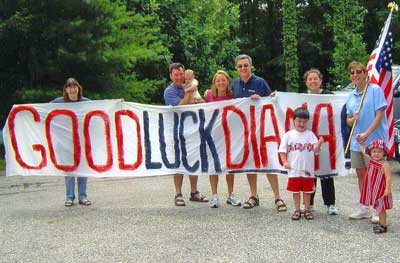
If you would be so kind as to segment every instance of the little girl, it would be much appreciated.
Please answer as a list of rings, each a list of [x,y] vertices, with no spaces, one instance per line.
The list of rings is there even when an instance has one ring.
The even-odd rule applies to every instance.
[[[360,200],[360,203],[367,206],[373,206],[379,216],[379,223],[373,227],[373,232],[378,234],[387,232],[387,221],[386,210],[391,209],[392,207],[391,182],[391,172],[389,164],[385,159],[385,156],[388,152],[384,140],[373,140],[366,149],[357,136],[362,152],[369,156],[369,160],[365,177],[363,183]]]

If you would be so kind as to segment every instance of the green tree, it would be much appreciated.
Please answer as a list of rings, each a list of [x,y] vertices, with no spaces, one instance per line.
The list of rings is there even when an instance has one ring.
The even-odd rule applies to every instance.
[[[256,74],[266,78],[272,90],[285,90],[285,69],[283,57],[282,38],[282,0],[241,0],[237,1],[240,5],[240,28],[239,32],[240,40],[240,51],[249,55],[253,58],[253,65]]]
[[[335,46],[332,56],[333,58],[333,65],[329,70],[333,76],[334,79],[333,84],[341,84],[348,79],[347,68],[348,63],[354,60],[362,61],[363,62],[367,60],[366,44],[363,41],[363,27],[364,17],[366,13],[366,9],[360,5],[358,1],[354,1],[350,2],[346,0],[331,0],[329,1],[333,11],[332,15],[328,15],[326,16],[333,29],[333,34]]]
[[[164,45],[168,48],[172,56],[170,62],[180,62],[184,64],[186,68],[190,68],[194,70],[197,78],[200,82],[200,88],[202,92],[210,86],[212,77],[217,69],[222,69],[229,70],[232,66],[235,57],[238,53],[238,44],[239,10],[238,5],[232,3],[226,0],[154,0],[150,1],[144,0],[127,0],[128,10],[147,14],[158,18],[154,22],[160,26],[162,35],[161,37]],[[161,95],[158,98],[154,97],[154,102],[163,103],[162,96],[164,87],[160,87],[157,92]],[[168,71],[167,67],[159,71],[164,73],[165,78],[169,81]]]
[[[311,68],[317,68],[323,73],[323,82],[324,88],[332,89],[330,83],[332,78],[328,68],[332,66],[332,50],[334,49],[333,34],[332,29],[324,17],[328,13],[333,12],[327,0],[316,0],[312,1],[304,0],[297,4],[298,32],[298,49],[299,61],[300,77],[308,70]],[[306,86],[302,84],[300,91],[306,91]]]
[[[283,38],[283,50],[285,69],[285,74],[286,90],[294,92],[298,90],[299,86],[299,70],[297,50],[297,19],[296,4],[296,0],[282,0],[283,18],[283,28],[282,32]]]
[[[165,79],[159,72],[161,68],[165,68],[170,58],[170,53],[160,39],[160,29],[155,21],[156,17],[139,13],[127,12],[125,3],[118,1],[99,0],[95,1],[76,0],[66,1],[59,0],[47,1],[10,0],[0,2],[0,41],[3,47],[0,56],[0,68],[5,69],[0,72],[0,89],[4,94],[11,89],[17,91],[16,96],[11,100],[5,96],[2,100],[2,108],[8,111],[12,103],[45,102],[59,93],[64,82],[67,77],[75,77],[82,83],[91,98],[112,98],[123,97],[127,100],[149,103],[153,90],[165,84]]]
[[[284,13],[283,1],[279,0],[239,0],[234,2],[240,3],[240,31],[241,43],[240,47],[242,52],[250,54],[254,59],[255,66],[259,75],[265,76],[273,89],[286,90],[286,86],[285,73],[294,73],[293,79],[289,85],[299,86],[301,79],[297,74],[302,73],[312,67],[318,67],[324,72],[325,80],[330,80],[330,74],[326,69],[332,65],[333,35],[332,30],[328,23],[325,21],[324,14],[332,11],[327,0],[314,0],[292,1],[291,7],[295,9],[297,16],[293,14],[293,18],[286,22],[282,17]],[[298,56],[295,62],[288,60],[287,63],[292,63],[297,64],[298,70],[286,70],[285,66],[283,36],[283,23],[287,24],[291,21],[299,21],[293,25],[297,27],[297,34],[295,31],[287,35],[287,39],[291,39],[294,44],[296,40],[298,45],[292,45],[292,53]]]

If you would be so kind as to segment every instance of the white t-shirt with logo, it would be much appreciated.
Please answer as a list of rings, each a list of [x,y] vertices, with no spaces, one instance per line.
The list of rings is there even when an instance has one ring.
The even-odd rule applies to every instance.
[[[318,140],[314,133],[308,130],[301,132],[297,131],[294,129],[285,133],[281,141],[279,148],[279,153],[286,153],[288,162],[291,168],[288,172],[288,176],[291,178],[298,177],[314,177],[314,148],[318,141]]]

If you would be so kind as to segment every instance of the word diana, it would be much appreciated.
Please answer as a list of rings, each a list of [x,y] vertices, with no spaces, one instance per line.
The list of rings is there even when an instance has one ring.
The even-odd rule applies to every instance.
[[[138,176],[161,175],[178,173],[199,175],[250,172],[286,173],[277,152],[283,133],[292,128],[293,112],[294,107],[266,99],[255,101],[247,99],[213,103],[174,107],[144,105],[115,100],[82,102],[80,103],[15,105],[10,113],[3,131],[6,147],[7,175],[70,175],[93,176]],[[298,98],[291,106],[307,101],[312,117],[309,122],[311,130],[319,137],[324,137],[323,151],[316,159],[316,171],[320,176],[337,174],[337,168],[343,155],[342,142],[340,134],[340,121],[335,117],[344,104],[337,103],[315,102]],[[278,99],[284,95],[279,94]]]

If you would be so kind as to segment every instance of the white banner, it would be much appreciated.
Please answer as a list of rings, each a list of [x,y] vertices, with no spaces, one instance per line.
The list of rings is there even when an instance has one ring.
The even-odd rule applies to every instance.
[[[12,108],[3,131],[6,150],[6,175],[35,175],[117,177],[136,177],[162,175],[178,173],[196,175],[203,175],[233,173],[267,173],[288,174],[280,162],[277,149],[285,131],[292,128],[293,110],[306,102],[311,115],[309,127],[318,137],[323,136],[325,140],[320,153],[316,160],[316,176],[333,176],[345,173],[343,142],[341,134],[340,114],[346,99],[346,95],[315,95],[278,92],[275,98],[264,98],[257,101],[246,98],[213,103],[182,106],[156,106],[113,100],[104,100],[75,103],[53,103],[16,105]]]

